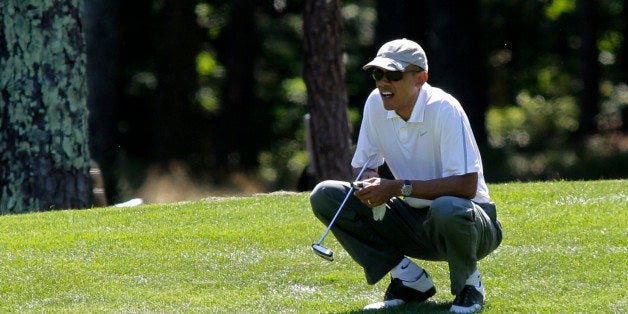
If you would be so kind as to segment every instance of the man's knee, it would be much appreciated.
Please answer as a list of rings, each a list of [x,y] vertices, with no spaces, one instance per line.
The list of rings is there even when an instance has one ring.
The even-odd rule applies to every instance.
[[[453,223],[459,223],[461,219],[470,223],[474,223],[472,205],[470,201],[466,199],[450,196],[443,196],[432,201],[430,208],[430,219],[439,224],[449,225]]]
[[[310,195],[310,203],[314,213],[319,219],[321,218],[330,219],[335,211],[334,204],[338,203],[337,197],[342,194],[344,187],[340,181],[328,180],[319,183],[315,186]]]
[[[324,207],[320,205],[324,202],[325,194],[324,193],[325,187],[325,181],[322,182],[318,183],[312,190],[310,194],[310,201],[311,207],[315,215],[316,216],[320,218],[321,213],[320,212]]]

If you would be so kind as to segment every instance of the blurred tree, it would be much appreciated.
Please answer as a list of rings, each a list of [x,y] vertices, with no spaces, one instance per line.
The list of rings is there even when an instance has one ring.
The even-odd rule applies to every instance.
[[[192,174],[200,173],[207,164],[205,156],[211,156],[212,138],[211,116],[199,105],[198,95],[199,87],[197,68],[197,59],[205,39],[205,30],[198,25],[196,11],[198,0],[166,1],[138,0],[134,1],[121,1],[119,5],[118,60],[116,125],[117,141],[111,149],[116,151],[117,165],[115,172],[119,182],[124,181],[128,187],[126,193],[143,184],[146,169],[151,166],[161,173],[167,173],[173,163],[181,163]]]
[[[87,122],[88,113],[86,103],[85,44],[83,38],[79,0],[61,0],[50,2],[31,0],[13,0],[0,2],[0,205],[1,213],[14,213],[69,208],[84,208],[90,206],[89,152]]]
[[[118,43],[117,38],[119,14],[119,0],[84,0],[84,31],[86,43],[87,66],[87,78],[88,92],[87,103],[89,110],[89,133],[90,155],[98,164],[103,174],[104,180],[104,188],[107,192],[108,204],[117,198],[115,168],[118,137],[115,118],[118,108],[116,99],[118,66],[117,62],[118,54]]]
[[[358,125],[365,97],[373,86],[372,80],[361,68],[385,41],[399,37],[413,38],[423,45],[430,58],[431,69],[430,82],[446,89],[459,98],[472,120],[478,141],[482,141],[484,106],[490,106],[495,121],[489,144],[496,148],[493,160],[504,164],[504,180],[541,177],[545,166],[523,164],[518,172],[511,171],[515,159],[527,161],[529,155],[538,154],[539,164],[551,163],[540,156],[551,147],[559,151],[578,127],[579,96],[584,95],[582,21],[575,6],[577,0],[521,1],[476,0],[468,2],[344,0],[341,5],[333,2],[225,0],[137,0],[119,2],[118,61],[116,99],[109,112],[115,115],[114,136],[99,149],[115,154],[116,172],[127,177],[127,181],[119,180],[116,187],[129,186],[126,191],[131,191],[143,181],[142,173],[147,166],[156,163],[168,165],[173,160],[186,165],[188,173],[214,179],[213,184],[232,183],[233,175],[243,171],[249,180],[262,180],[259,185],[268,190],[291,189],[308,161],[304,149],[303,114],[319,110],[313,123],[320,123],[322,131],[316,131],[319,149],[336,140],[348,147],[357,134],[352,127],[349,132],[339,131],[346,124]],[[601,114],[610,128],[617,124],[615,116],[605,117],[621,109],[625,78],[625,9],[623,1],[597,1],[598,9],[599,115],[587,118],[599,124]],[[342,36],[314,42],[308,36],[315,32],[333,34],[335,25],[318,15],[305,15],[315,4],[319,14],[335,4],[341,14]],[[346,86],[331,83],[317,90],[310,90],[315,83],[341,82],[336,76],[343,72]],[[575,157],[569,154],[557,154],[565,164],[574,163]],[[336,137],[325,139],[328,134],[349,134],[349,141]],[[92,134],[105,133],[104,126],[93,125]],[[341,50],[324,50],[327,44],[342,46]],[[329,156],[348,159],[333,151],[326,150]],[[328,53],[329,59],[313,59],[318,54]],[[319,29],[312,25],[331,25],[333,29]],[[336,88],[347,96],[335,98]],[[323,69],[322,64],[334,64],[333,68]],[[345,160],[334,166],[343,167]],[[592,52],[587,60],[595,60]],[[314,75],[322,82],[313,82]]]
[[[488,106],[486,94],[486,54],[481,35],[480,6],[480,0],[457,1],[453,0],[429,0],[427,19],[429,24],[428,43],[429,51],[428,58],[430,69],[429,81],[436,86],[441,87],[458,99],[466,111],[476,139],[479,145],[484,146],[487,141],[486,135],[485,116]]]
[[[426,0],[414,1],[391,0],[377,2],[378,13],[377,36],[379,45],[390,40],[404,37],[417,41],[425,49],[428,59],[430,68],[429,83],[442,88],[456,97],[465,109],[472,125],[476,139],[480,145],[486,144],[485,115],[488,105],[486,93],[485,61],[486,57],[481,36],[480,5],[480,0],[464,1],[430,1]]]
[[[595,118],[599,112],[600,92],[599,93],[600,79],[600,65],[598,59],[599,51],[598,47],[599,31],[599,14],[597,1],[583,0],[577,0],[578,13],[580,16],[581,37],[582,41],[581,50],[580,74],[583,84],[580,99],[579,127],[577,133],[576,142],[581,143],[584,138],[591,135],[597,130],[597,126]]]
[[[278,0],[261,4],[256,14],[256,31],[259,36],[260,48],[255,65],[255,95],[259,109],[265,115],[256,114],[263,123],[258,123],[263,139],[260,152],[257,154],[260,164],[257,172],[265,188],[270,190],[295,188],[298,173],[302,172],[308,162],[308,156],[304,149],[304,124],[302,118],[307,112],[307,95],[306,86],[302,77],[303,65],[303,44],[302,3],[295,1],[286,1]]]
[[[268,142],[267,135],[271,126],[267,116],[268,110],[260,107],[254,93],[255,81],[254,71],[256,61],[260,51],[255,13],[259,3],[255,0],[235,0],[228,3],[229,14],[228,22],[221,32],[217,42],[218,60],[224,65],[226,74],[223,85],[221,108],[219,113],[221,117],[214,131],[216,143],[215,145],[217,172],[224,174],[241,170],[254,170],[258,164],[257,157],[264,144]]]
[[[305,50],[303,76],[307,87],[308,101],[307,101],[311,116],[311,125],[312,143],[314,154],[312,162],[318,179],[348,179],[351,175],[350,159],[352,151],[347,108],[348,101],[345,82],[345,68],[342,60],[343,48],[341,5],[341,0],[305,0],[303,14],[304,46]]]
[[[381,44],[391,40],[405,37],[418,42],[423,48],[427,50],[429,27],[429,0],[410,1],[400,0],[391,0],[387,1],[377,1],[377,8],[378,17],[376,29],[377,45],[374,46],[375,50],[371,53],[374,55]]]
[[[628,84],[628,21],[628,6],[624,0],[620,17],[620,21],[619,32],[621,33],[623,40],[622,45],[620,46],[618,67],[619,69],[617,77],[619,82],[623,82],[624,84]],[[628,104],[624,104],[624,107],[620,109],[620,113],[622,117],[622,131],[626,133],[628,130]]]
[[[524,1],[503,1],[483,0],[483,20],[486,24],[485,32],[492,35],[485,40],[489,48],[489,85],[491,109],[487,119],[491,145],[500,151],[499,160],[504,166],[501,180],[573,179],[625,176],[628,163],[618,164],[614,161],[626,155],[625,136],[616,131],[621,125],[618,111],[626,103],[621,98],[626,85],[621,79],[621,47],[625,46],[625,39],[621,34],[623,1],[599,1],[555,0],[542,2]],[[606,171],[600,166],[590,167],[591,164],[614,164],[617,171]]]
[[[628,18],[628,6],[624,1],[621,9],[621,13],[619,16],[619,25],[618,29],[621,34],[623,39],[622,43],[620,47],[619,59],[619,73],[618,77],[619,81],[628,82]],[[628,128],[628,125],[624,125],[625,128]]]
[[[167,164],[170,160],[182,159],[199,152],[199,135],[202,134],[204,120],[200,114],[200,109],[195,98],[196,93],[199,87],[196,69],[196,58],[201,49],[201,44],[204,38],[202,31],[196,21],[195,8],[198,1],[194,0],[170,0],[153,3],[153,8],[156,14],[155,19],[160,22],[153,26],[158,35],[155,47],[155,58],[156,90],[151,107],[146,113],[150,117],[150,121],[159,126],[153,129],[151,142],[153,155],[153,160]]]

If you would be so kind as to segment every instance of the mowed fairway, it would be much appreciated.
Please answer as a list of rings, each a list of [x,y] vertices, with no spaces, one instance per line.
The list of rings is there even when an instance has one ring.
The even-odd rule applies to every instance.
[[[307,193],[275,193],[242,198],[210,199],[196,202],[121,208],[113,207],[0,216],[0,312],[122,312],[199,313],[359,313],[364,305],[380,300],[388,283],[386,279],[373,286],[365,284],[362,271],[343,250],[331,234],[325,240],[325,246],[333,250],[336,260],[329,262],[313,254],[310,245],[318,240],[325,228],[312,216]],[[504,241],[496,251],[479,263],[487,293],[485,313],[523,312],[548,313],[627,313],[628,306],[628,180],[605,181],[514,183],[489,185],[493,199],[498,204],[498,216],[505,228]],[[439,292],[425,304],[405,306],[387,313],[426,311],[447,311],[454,297],[449,294],[449,274],[445,263],[418,261],[432,276]]]

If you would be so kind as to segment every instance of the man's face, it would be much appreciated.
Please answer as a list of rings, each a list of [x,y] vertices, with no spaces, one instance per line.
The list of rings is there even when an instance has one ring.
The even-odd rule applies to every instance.
[[[395,71],[388,71],[381,68],[375,68],[373,71],[373,78],[376,79],[376,84],[381,96],[386,110],[395,110],[400,116],[406,120],[410,118],[411,113],[418,96],[421,86],[427,79],[427,72],[407,71],[403,72]]]

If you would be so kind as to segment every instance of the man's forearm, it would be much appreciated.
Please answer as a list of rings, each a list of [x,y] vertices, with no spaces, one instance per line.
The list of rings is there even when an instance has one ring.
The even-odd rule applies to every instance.
[[[432,200],[441,196],[455,196],[470,199],[475,197],[477,186],[477,173],[468,173],[468,174],[423,181],[421,180],[413,180],[413,191],[411,197],[426,199]]]

